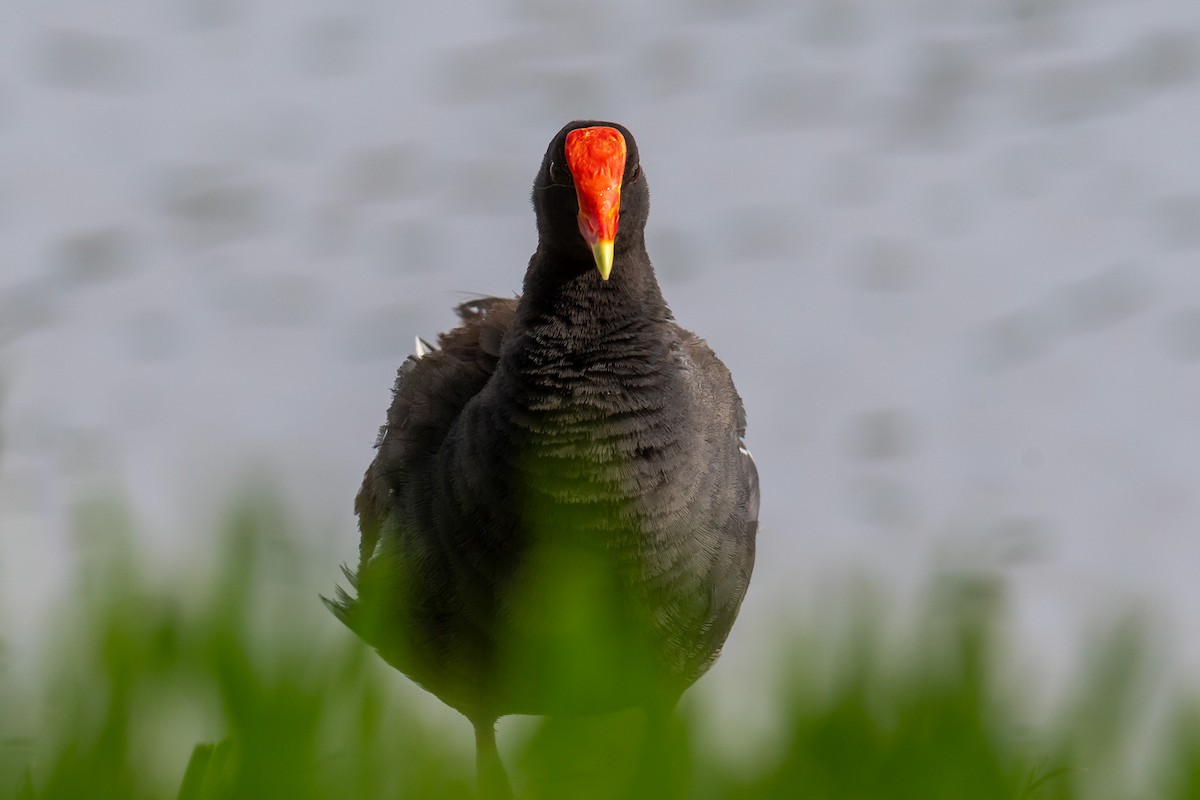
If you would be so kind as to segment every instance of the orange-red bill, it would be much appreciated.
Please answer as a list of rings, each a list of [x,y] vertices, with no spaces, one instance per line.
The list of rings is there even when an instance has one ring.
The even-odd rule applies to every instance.
[[[566,162],[576,185],[579,210],[579,230],[591,249],[602,279],[607,280],[612,269],[613,245],[617,231],[620,203],[620,193],[627,151],[623,134],[611,127],[598,126],[577,129],[568,133],[565,145]]]

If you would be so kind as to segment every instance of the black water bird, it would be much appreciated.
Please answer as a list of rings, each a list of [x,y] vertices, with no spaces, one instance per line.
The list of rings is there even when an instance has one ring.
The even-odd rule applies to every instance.
[[[480,782],[486,795],[511,795],[495,744],[495,722],[501,715],[598,713],[641,705],[652,720],[665,718],[682,693],[714,663],[738,612],[752,572],[759,502],[757,469],[743,443],[745,413],[728,371],[703,340],[677,325],[661,293],[643,239],[650,197],[634,139],[623,126],[609,122],[573,121],[550,142],[532,190],[539,240],[517,299],[484,298],[459,306],[460,326],[440,336],[436,347],[421,341],[398,371],[392,404],[356,502],[361,534],[359,565],[346,573],[357,596],[339,590],[332,611],[395,667],[470,719],[475,728]]]

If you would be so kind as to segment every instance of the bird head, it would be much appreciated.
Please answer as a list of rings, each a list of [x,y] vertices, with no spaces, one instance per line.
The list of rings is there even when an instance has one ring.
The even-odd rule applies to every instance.
[[[539,230],[544,240],[578,253],[581,245],[587,249],[602,280],[609,280],[616,252],[622,250],[622,241],[639,240],[645,217],[648,195],[640,181],[641,171],[635,142],[627,130],[615,122],[575,121],[564,127],[551,144],[534,188],[534,202],[538,212]],[[619,229],[627,232],[618,240]]]

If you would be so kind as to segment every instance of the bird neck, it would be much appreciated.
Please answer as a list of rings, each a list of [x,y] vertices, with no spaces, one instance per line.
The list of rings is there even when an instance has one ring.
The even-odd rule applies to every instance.
[[[540,249],[533,257],[515,319],[503,349],[498,371],[507,377],[508,399],[531,408],[592,408],[603,413],[615,410],[608,406],[630,401],[630,394],[652,390],[671,391],[670,381],[678,379],[678,370],[669,368],[679,341],[646,252],[640,248],[619,253],[608,281],[602,281],[591,263],[571,256],[563,257]]]
[[[534,329],[546,334],[556,333],[574,347],[587,340],[606,339],[616,330],[655,330],[673,318],[664,300],[641,236],[618,251],[609,280],[601,279],[587,251],[564,253],[542,247],[532,257],[517,312],[518,326],[527,330]]]

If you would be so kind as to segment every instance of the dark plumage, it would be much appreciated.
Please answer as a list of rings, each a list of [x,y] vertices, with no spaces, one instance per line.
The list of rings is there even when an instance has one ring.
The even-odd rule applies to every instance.
[[[483,298],[457,308],[463,323],[407,359],[398,371],[391,408],[356,503],[362,535],[358,570],[348,574],[358,598],[340,592],[331,609],[394,666],[466,716],[476,725],[482,782],[496,794],[508,791],[495,753],[494,722],[500,715],[604,712],[638,705],[662,716],[714,661],[735,619],[751,575],[759,502],[756,468],[743,445],[744,411],[728,371],[703,340],[676,325],[658,286],[643,238],[650,198],[634,140],[625,128],[609,122],[572,122],[552,140],[532,189],[539,239],[518,299]],[[605,280],[605,242],[613,234],[610,276]],[[624,162],[609,152],[623,138]]]

